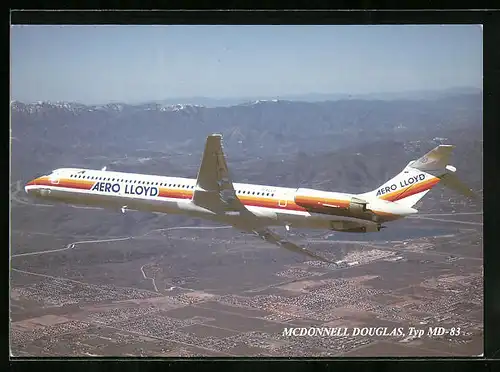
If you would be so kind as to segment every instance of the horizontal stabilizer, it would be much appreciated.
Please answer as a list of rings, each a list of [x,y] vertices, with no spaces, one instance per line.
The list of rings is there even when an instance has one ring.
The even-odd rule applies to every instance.
[[[475,193],[466,185],[453,173],[447,173],[439,177],[442,185],[451,189],[457,192],[462,195],[476,199],[480,199],[479,195]]]
[[[440,145],[435,148],[426,154],[409,165],[411,167],[417,169],[421,171],[440,171],[444,169],[449,163],[449,159],[452,151],[455,146],[451,145]]]

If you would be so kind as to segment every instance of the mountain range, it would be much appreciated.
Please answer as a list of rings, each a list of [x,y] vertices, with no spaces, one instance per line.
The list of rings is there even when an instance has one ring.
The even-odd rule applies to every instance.
[[[482,93],[459,93],[453,92],[433,100],[378,100],[358,99],[312,102],[277,100],[252,102],[226,107],[207,107],[191,104],[166,105],[157,103],[131,105],[127,104],[88,105],[66,102],[49,102],[25,103],[14,101],[11,105],[11,171],[13,179],[27,180],[60,167],[103,168],[141,173],[162,174],[195,177],[207,133],[223,133],[226,154],[236,181],[277,185],[320,187],[354,192],[376,187],[413,159],[440,143],[452,143],[457,145],[457,168],[463,170],[478,188],[482,187]]]

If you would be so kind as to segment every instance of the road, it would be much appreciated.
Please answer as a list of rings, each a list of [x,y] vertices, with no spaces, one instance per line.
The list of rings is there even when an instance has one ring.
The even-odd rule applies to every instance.
[[[156,292],[160,292],[159,291],[156,285],[155,278],[153,277],[147,277],[144,271],[144,267],[147,266],[151,265],[151,263],[147,263],[147,264],[142,265],[140,269],[144,279],[148,280],[148,279],[152,281],[152,284]]]
[[[427,214],[419,214],[416,216],[414,217],[420,217],[420,216],[424,217],[433,216],[447,216],[466,215],[474,215],[483,214],[482,210],[481,212],[467,212],[449,213],[445,213]]]
[[[464,224],[474,225],[478,225],[482,226],[483,224],[483,222],[477,222],[463,221],[455,220],[443,219],[428,217],[415,216],[413,217],[408,217],[406,218],[413,219],[432,220],[436,221],[453,223]]]

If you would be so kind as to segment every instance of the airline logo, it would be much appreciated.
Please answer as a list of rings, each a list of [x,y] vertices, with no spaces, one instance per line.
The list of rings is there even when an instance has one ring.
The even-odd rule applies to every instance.
[[[153,197],[158,195],[159,191],[157,187],[152,186],[148,186],[134,185],[126,184],[123,190],[123,193],[128,195],[149,196]],[[102,192],[119,194],[122,189],[120,183],[96,182],[90,191],[95,191]]]
[[[403,188],[407,187],[424,180],[426,178],[425,174],[422,173],[416,176],[412,176],[409,178],[405,180],[399,182],[399,186],[399,187]],[[398,186],[396,183],[383,187],[378,190],[376,194],[376,196],[384,195],[384,194],[397,190]]]

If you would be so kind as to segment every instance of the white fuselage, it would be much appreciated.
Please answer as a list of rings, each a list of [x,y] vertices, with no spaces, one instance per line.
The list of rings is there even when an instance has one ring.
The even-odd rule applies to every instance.
[[[62,168],[27,183],[25,189],[28,194],[48,199],[74,204],[90,205],[120,209],[156,212],[171,214],[184,214],[189,216],[214,220],[224,223],[233,221],[239,216],[229,215],[221,215],[192,203],[193,194],[197,187],[195,179],[159,176],[85,169]],[[355,195],[308,189],[299,189],[249,184],[233,183],[238,198],[250,212],[268,225],[290,225],[301,228],[324,229],[338,229],[344,223],[364,221],[373,224],[375,217],[379,223],[403,217],[417,211],[384,200],[373,198],[368,205],[371,217],[355,215],[349,212],[349,202]]]

